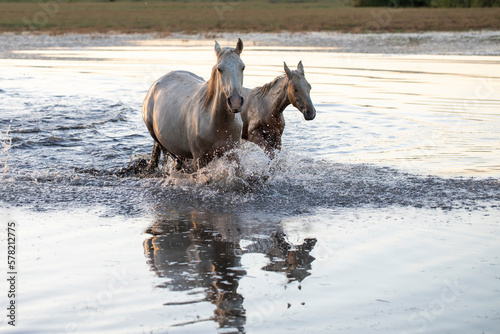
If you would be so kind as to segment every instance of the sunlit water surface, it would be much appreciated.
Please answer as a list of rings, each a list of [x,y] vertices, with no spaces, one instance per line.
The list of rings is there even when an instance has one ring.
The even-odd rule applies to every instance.
[[[285,111],[284,151],[272,162],[256,147],[246,142],[240,152],[243,176],[235,176],[234,167],[224,160],[216,161],[196,176],[176,173],[167,163],[155,177],[142,178],[121,173],[130,163],[147,157],[153,145],[141,118],[141,103],[151,83],[166,72],[179,69],[188,70],[207,78],[215,61],[212,42],[144,41],[135,45],[119,47],[53,48],[18,52],[0,60],[0,122],[2,138],[2,178],[0,182],[0,212],[3,225],[12,220],[18,224],[19,289],[17,333],[234,333],[288,333],[321,332],[364,333],[377,330],[384,333],[492,333],[500,327],[500,259],[499,215],[500,137],[500,58],[488,56],[468,56],[341,54],[327,48],[271,48],[246,46],[241,58],[245,61],[245,87],[259,86],[282,74],[283,60],[292,68],[302,59],[318,113],[316,119],[307,123],[293,106]],[[1,316],[1,327],[9,329],[6,317]],[[7,240],[2,227],[2,244]]]

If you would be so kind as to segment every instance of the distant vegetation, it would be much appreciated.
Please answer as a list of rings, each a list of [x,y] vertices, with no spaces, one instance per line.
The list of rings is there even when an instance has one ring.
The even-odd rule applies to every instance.
[[[446,8],[461,8],[484,7],[500,7],[500,0],[150,0],[150,2],[165,2],[190,3],[203,2],[208,3],[233,4],[245,2],[255,2],[275,4],[303,4],[326,3],[332,6],[376,7],[423,7]],[[0,3],[22,3],[45,2],[77,3],[90,2],[148,2],[144,0],[0,0]]]
[[[150,0],[150,2],[194,3],[208,3],[226,5],[233,5],[240,3],[252,3],[287,4],[308,4],[312,5],[320,3],[331,6],[340,7],[344,6],[351,7],[419,7],[448,8],[500,7],[500,0]],[[104,2],[148,2],[144,0],[0,0],[0,3],[31,3],[35,2],[42,3],[50,2],[65,3]]]
[[[422,7],[445,8],[462,8],[485,7],[500,7],[500,0],[354,0],[354,6],[359,7]]]
[[[166,34],[178,32],[191,33],[220,32],[272,32],[333,31],[357,33],[372,32],[460,31],[479,30],[500,30],[500,7],[492,8],[428,8],[433,6],[441,7],[450,2],[467,0],[315,0],[311,1],[297,0],[251,0],[229,1],[194,0],[163,1],[145,0],[88,0],[84,1],[70,0],[0,0],[0,32],[18,32],[27,31],[59,34],[70,32],[86,33],[97,32],[110,32],[133,33],[155,32]],[[496,5],[500,0],[468,0],[476,5],[478,1],[488,1]]]

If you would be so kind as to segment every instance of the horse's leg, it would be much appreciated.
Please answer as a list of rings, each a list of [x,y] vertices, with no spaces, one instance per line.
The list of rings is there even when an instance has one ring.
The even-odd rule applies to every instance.
[[[161,149],[165,157],[165,159],[166,161],[169,156],[174,161],[175,167],[177,171],[182,171],[186,172],[190,170],[188,168],[185,164],[183,160],[182,160],[174,154],[173,154],[167,150],[162,146],[161,145]]]
[[[197,172],[198,170],[203,168],[209,164],[217,155],[216,153],[209,153],[201,154],[193,153],[193,163],[194,171]]]
[[[160,155],[161,155],[162,147],[157,141],[155,141],[151,156],[151,158],[147,168],[149,172],[152,172],[156,170],[158,166]]]
[[[230,160],[235,162],[236,166],[235,175],[240,178],[243,177],[243,169],[240,160],[240,150],[233,149],[233,150],[229,155]]]
[[[238,167],[239,168],[240,163],[239,159],[239,155],[237,151],[233,148],[225,154],[229,160],[229,161],[234,162]]]
[[[207,159],[202,156],[193,155],[193,167],[195,172],[196,172],[200,169],[206,166],[207,162]]]
[[[175,162],[175,167],[177,171],[187,172],[189,171],[187,167],[182,160],[178,159],[176,159]]]
[[[160,145],[161,149],[162,153],[163,151],[165,163],[167,162],[168,158],[170,155],[170,154],[164,147]]]

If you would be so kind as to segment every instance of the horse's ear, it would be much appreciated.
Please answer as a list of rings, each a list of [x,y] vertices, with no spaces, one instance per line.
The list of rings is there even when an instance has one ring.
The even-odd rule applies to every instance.
[[[235,50],[238,55],[240,55],[243,50],[243,43],[241,39],[239,37],[238,39],[237,45],[235,49]]]
[[[215,40],[215,45],[214,49],[216,53],[216,55],[218,58],[221,52],[221,48],[218,42],[216,41]]]
[[[292,73],[290,69],[288,67],[285,61],[284,63],[284,69],[286,74],[289,80],[290,79],[291,79],[293,74]]]
[[[300,74],[305,75],[304,71],[304,67],[303,66],[302,61],[299,61],[298,66],[297,64],[297,69]]]

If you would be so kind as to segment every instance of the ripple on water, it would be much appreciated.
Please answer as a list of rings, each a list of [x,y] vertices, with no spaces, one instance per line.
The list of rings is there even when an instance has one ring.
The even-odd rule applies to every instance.
[[[367,164],[344,164],[304,157],[285,150],[279,154],[276,159],[271,160],[257,147],[252,144],[246,144],[241,152],[241,175],[235,165],[224,159],[217,160],[198,172],[190,174],[176,172],[171,164],[164,165],[157,174],[146,177],[120,173],[120,169],[61,170],[56,168],[5,174],[1,184],[0,200],[15,205],[27,205],[35,208],[56,209],[70,205],[76,207],[97,204],[107,206],[110,210],[130,214],[148,211],[151,207],[160,203],[169,206],[189,206],[215,208],[239,207],[243,210],[257,209],[266,211],[303,213],[323,208],[358,207],[368,206],[385,207],[396,205],[403,206],[450,209],[457,208],[475,209],[494,204],[500,197],[499,181],[495,179],[451,178],[407,174],[390,168],[383,168]],[[134,161],[140,161],[144,156],[138,156]]]
[[[235,166],[222,158],[196,174],[178,174],[167,164],[157,176],[144,177],[122,172],[127,166],[147,157],[152,147],[152,141],[141,119],[140,102],[125,103],[119,98],[78,95],[53,95],[30,90],[22,91],[6,87],[2,93],[0,124],[8,127],[9,148],[3,151],[7,169],[2,178],[0,199],[10,204],[50,209],[71,206],[102,204],[113,210],[126,213],[147,211],[154,203],[222,208],[228,206],[284,212],[304,212],[321,208],[372,206],[385,207],[394,205],[443,208],[479,208],[483,202],[491,203],[499,200],[498,179],[453,178],[405,173],[401,167],[404,162],[413,166],[420,161],[430,166],[433,158],[450,156],[467,159],[478,145],[459,151],[449,149],[444,130],[453,131],[453,145],[462,146],[458,139],[482,144],[486,140],[493,148],[494,137],[487,137],[495,132],[494,122],[476,122],[467,118],[471,116],[484,118],[497,103],[479,105],[483,113],[460,118],[442,117],[442,113],[450,110],[456,102],[452,99],[436,105],[436,98],[422,102],[418,95],[411,95],[418,107],[403,103],[387,108],[375,104],[375,98],[367,108],[367,100],[375,96],[383,88],[385,93],[394,86],[385,86],[386,79],[401,75],[398,71],[378,72],[376,82],[369,81],[370,95],[361,101],[350,99],[351,104],[317,103],[318,114],[315,122],[305,122],[297,110],[286,110],[287,126],[284,137],[285,150],[271,161],[257,148],[251,145],[244,146],[241,153],[242,175],[238,174]],[[314,80],[332,79],[335,83],[350,75],[336,77],[332,69],[319,70],[313,67],[307,76]],[[464,128],[486,124],[492,124],[481,138],[461,137]],[[414,108],[426,107],[424,102],[441,108],[439,114],[427,109],[414,113]],[[318,84],[317,90],[330,93],[331,87]],[[385,59],[369,59],[358,62],[371,61],[386,66]],[[351,70],[347,67],[341,71],[370,71],[371,65],[365,69]],[[432,141],[421,142],[422,136],[428,136]],[[417,87],[428,89],[427,85],[413,84]],[[391,97],[399,104],[399,94]],[[436,123],[440,126],[427,126]]]

